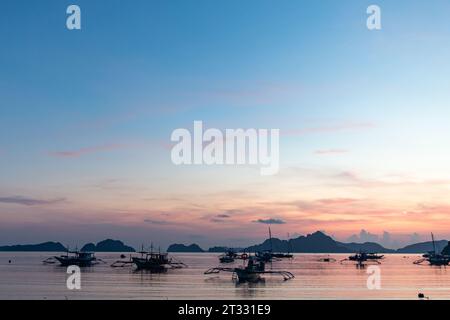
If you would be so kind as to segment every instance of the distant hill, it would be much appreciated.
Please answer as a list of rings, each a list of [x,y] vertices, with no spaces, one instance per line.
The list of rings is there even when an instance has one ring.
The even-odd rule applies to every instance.
[[[361,251],[365,252],[388,253],[398,253],[402,254],[411,253],[425,253],[434,249],[431,241],[418,243],[406,246],[397,250],[387,249],[377,243],[372,242],[360,243],[345,243],[336,241],[332,238],[322,232],[318,231],[311,234],[293,239],[285,240],[281,240],[277,238],[267,239],[263,242],[246,248],[232,248],[224,246],[211,247],[206,251],[220,253],[231,250],[238,252],[246,251],[249,252],[255,252],[273,249],[274,252],[311,253],[353,253]],[[99,252],[135,252],[135,249],[125,244],[119,240],[106,239],[97,243],[86,243],[80,251]],[[67,250],[60,242],[45,242],[38,244],[0,246],[0,251],[60,252],[63,252]],[[195,244],[188,245],[180,244],[171,244],[166,252],[205,252],[199,245]],[[435,242],[437,251],[440,252],[448,245],[448,240],[440,240]],[[447,250],[450,252],[450,245]]]
[[[173,244],[168,247],[167,252],[203,252],[205,251],[196,244],[192,244],[188,246],[187,246],[183,244]]]
[[[285,240],[281,240],[276,238],[266,239],[263,243],[251,246],[247,248],[231,248],[223,246],[210,247],[207,252],[225,252],[231,249],[232,250],[238,252],[240,251],[255,252],[267,250],[272,250],[276,252],[309,253],[352,253],[360,251],[369,252],[392,253],[396,250],[387,249],[376,243],[369,242],[360,244],[358,243],[342,243],[336,241],[322,232],[318,231],[311,234],[293,239]],[[204,252],[198,245],[194,244],[187,246],[183,244],[173,244],[166,250],[169,252]]]
[[[349,252],[357,252],[378,253],[395,253],[396,251],[392,249],[388,249],[384,247],[377,243],[370,242],[362,243],[343,243],[337,242],[341,245],[349,250]]]
[[[67,250],[61,243],[57,242],[43,242],[45,243],[36,244],[18,245],[4,246],[0,246],[0,251],[7,251],[11,252],[15,251],[17,252],[21,251],[30,252],[63,252]]]
[[[338,242],[322,232],[318,231],[315,233],[288,240],[282,240],[275,238],[265,240],[262,244],[251,246],[246,249],[246,251],[252,252],[268,250],[272,249],[275,252],[311,253],[352,253],[361,251],[366,252],[389,253],[395,253],[395,250],[385,248],[377,243],[368,242],[360,244],[358,243],[344,243]]]
[[[398,253],[425,253],[433,250],[433,245],[431,241],[427,241],[429,242],[416,243],[416,244],[409,245],[396,251]],[[435,241],[436,249],[437,252],[440,252],[447,246],[448,242],[447,240],[438,240],[440,241]]]
[[[251,246],[246,249],[246,251],[253,252],[268,250],[273,249],[274,252],[282,252],[305,253],[344,253],[349,252],[349,249],[345,247],[320,231],[315,232],[315,233],[293,239],[286,240],[282,240],[275,238],[265,240],[262,244]]]
[[[118,240],[107,239],[97,243],[97,245],[90,243],[87,244],[82,247],[81,251],[94,252],[135,252],[135,249],[129,246],[125,245],[122,241]]]

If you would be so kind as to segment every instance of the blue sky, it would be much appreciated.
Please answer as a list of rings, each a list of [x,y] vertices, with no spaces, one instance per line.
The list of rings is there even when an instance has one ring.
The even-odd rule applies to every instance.
[[[217,236],[202,232],[204,225],[201,218],[229,210],[243,211],[234,223],[245,224],[248,237],[234,243],[256,241],[265,235],[265,227],[251,222],[259,213],[266,218],[282,218],[288,222],[280,228],[280,233],[304,233],[321,229],[342,238],[358,232],[364,225],[381,234],[392,215],[399,221],[389,230],[401,237],[414,232],[427,232],[433,225],[420,229],[423,217],[413,216],[411,224],[401,224],[403,212],[416,211],[417,207],[448,208],[443,198],[447,184],[434,184],[448,178],[450,154],[446,149],[448,130],[450,26],[447,18],[450,6],[447,1],[300,1],[173,1],[6,1],[2,2],[0,12],[0,165],[1,169],[0,198],[26,198],[44,201],[41,205],[26,206],[17,201],[0,203],[0,218],[5,221],[0,242],[19,242],[48,237],[49,224],[64,231],[61,240],[82,241],[79,230],[86,225],[100,224],[82,238],[90,241],[109,236],[119,236],[139,245],[148,230],[155,232],[164,244],[173,240],[188,241],[193,234],[207,244],[227,241],[232,223],[217,228]],[[170,161],[169,139],[171,131],[180,127],[191,128],[194,120],[202,120],[211,128],[281,128],[281,175],[269,181],[258,176],[256,170],[237,168],[177,168]],[[297,212],[274,206],[278,202],[313,201],[329,198],[355,198],[366,203],[360,215],[368,218],[349,219],[342,212],[317,218],[317,212]],[[354,179],[397,184],[379,191],[380,185],[343,186],[337,191],[335,182],[329,180],[349,171]],[[65,28],[66,7],[74,2],[82,9],[82,31],[70,31]],[[382,31],[369,31],[366,27],[366,8],[371,4],[380,5],[382,12]],[[227,198],[230,191],[246,191],[256,185],[254,193],[241,201]],[[383,207],[384,219],[364,211],[375,204]],[[165,224],[141,226],[143,220],[160,221],[162,213],[171,217]],[[198,218],[189,228],[180,230],[179,224],[188,217]],[[301,173],[283,174],[293,168],[301,168]],[[208,197],[210,191],[221,195],[220,199]],[[448,236],[443,226],[437,233]],[[199,196],[201,204],[189,202]],[[271,202],[261,208],[261,201]],[[335,229],[333,221],[341,221]]]

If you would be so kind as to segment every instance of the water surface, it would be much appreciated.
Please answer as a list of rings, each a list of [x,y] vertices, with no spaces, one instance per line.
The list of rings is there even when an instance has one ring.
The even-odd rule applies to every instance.
[[[423,292],[432,299],[450,299],[450,268],[414,265],[413,261],[419,258],[419,255],[387,255],[380,266],[381,276],[381,290],[367,290],[367,269],[356,268],[354,264],[342,264],[338,262],[348,255],[330,255],[338,261],[333,263],[319,262],[319,258],[327,256],[319,254],[296,254],[294,259],[272,262],[272,269],[287,270],[295,274],[295,279],[284,282],[280,276],[265,276],[265,281],[254,284],[238,284],[233,281],[230,273],[222,273],[218,275],[203,275],[204,270],[219,265],[217,254],[174,254],[173,256],[187,264],[188,268],[171,270],[163,274],[152,274],[144,271],[136,272],[131,268],[111,268],[109,264],[119,259],[120,253],[100,253],[96,255],[108,263],[82,269],[81,280],[82,290],[68,290],[66,286],[67,273],[66,268],[53,265],[45,265],[41,262],[54,253],[24,253],[0,252],[0,299],[417,299],[418,292]],[[238,261],[228,266],[237,266],[243,262]]]

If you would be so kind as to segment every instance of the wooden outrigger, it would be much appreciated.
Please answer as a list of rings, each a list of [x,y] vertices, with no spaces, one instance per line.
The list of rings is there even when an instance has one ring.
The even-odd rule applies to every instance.
[[[285,253],[279,252],[275,252],[273,251],[273,247],[272,236],[270,227],[267,229],[269,230],[269,234],[270,248],[269,250],[260,251],[255,253],[256,258],[260,261],[267,262],[272,262],[274,259],[279,260],[285,258],[292,259],[294,255],[289,252]]]
[[[235,252],[231,250],[229,250],[223,254],[219,256],[219,259],[220,263],[231,263],[235,261],[238,257],[238,254]]]
[[[268,271],[265,270],[265,261],[259,261],[253,256],[249,257],[247,265],[245,267],[231,268],[217,267],[209,269],[203,273],[206,274],[216,274],[222,272],[229,272],[233,274],[233,279],[236,277],[239,282],[256,282],[261,280],[261,275],[268,274],[281,275],[285,281],[295,278],[291,272],[287,271],[270,270]]]
[[[345,259],[341,260],[341,264],[346,261],[355,261],[357,266],[364,266],[362,265],[373,263],[380,264],[382,263],[377,260],[383,259],[385,255],[379,255],[372,253],[370,253],[360,252],[353,255],[352,255]]]
[[[61,266],[68,266],[75,265],[81,267],[87,267],[104,262],[103,260],[96,258],[94,252],[86,252],[77,250],[73,251],[67,250],[66,255],[55,256],[48,258],[43,261],[44,264],[54,264],[58,262]]]
[[[433,246],[433,251],[428,252],[421,257],[423,258],[413,262],[415,264],[420,264],[426,261],[432,266],[445,266],[449,265],[450,261],[450,256],[440,253],[438,253],[436,248],[435,241],[433,233],[431,233],[432,242]]]
[[[326,255],[328,256],[320,258],[316,261],[321,262],[336,262],[336,259],[335,259],[331,257],[329,256],[331,255]]]
[[[111,267],[115,268],[135,265],[137,270],[147,270],[155,272],[163,272],[170,268],[182,268],[187,266],[184,263],[177,261],[173,258],[169,258],[168,254],[159,252],[153,252],[153,245],[150,251],[144,251],[143,245],[141,251],[137,252],[141,257],[133,257],[131,254],[129,260],[118,260],[111,264]]]

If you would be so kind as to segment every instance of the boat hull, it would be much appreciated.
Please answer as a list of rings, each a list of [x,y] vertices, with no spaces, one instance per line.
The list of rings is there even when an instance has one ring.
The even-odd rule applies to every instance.
[[[59,262],[61,266],[68,266],[75,265],[81,267],[85,267],[92,266],[93,262],[96,259],[83,259],[68,257],[55,257],[55,259]]]
[[[139,270],[147,270],[155,272],[163,272],[167,270],[167,269],[166,265],[159,262],[158,261],[148,260],[140,258],[133,258],[132,260],[133,262]]]
[[[246,271],[245,269],[236,269],[235,272],[238,278],[238,281],[241,282],[256,282],[260,280],[261,280],[261,278],[260,273]]]

